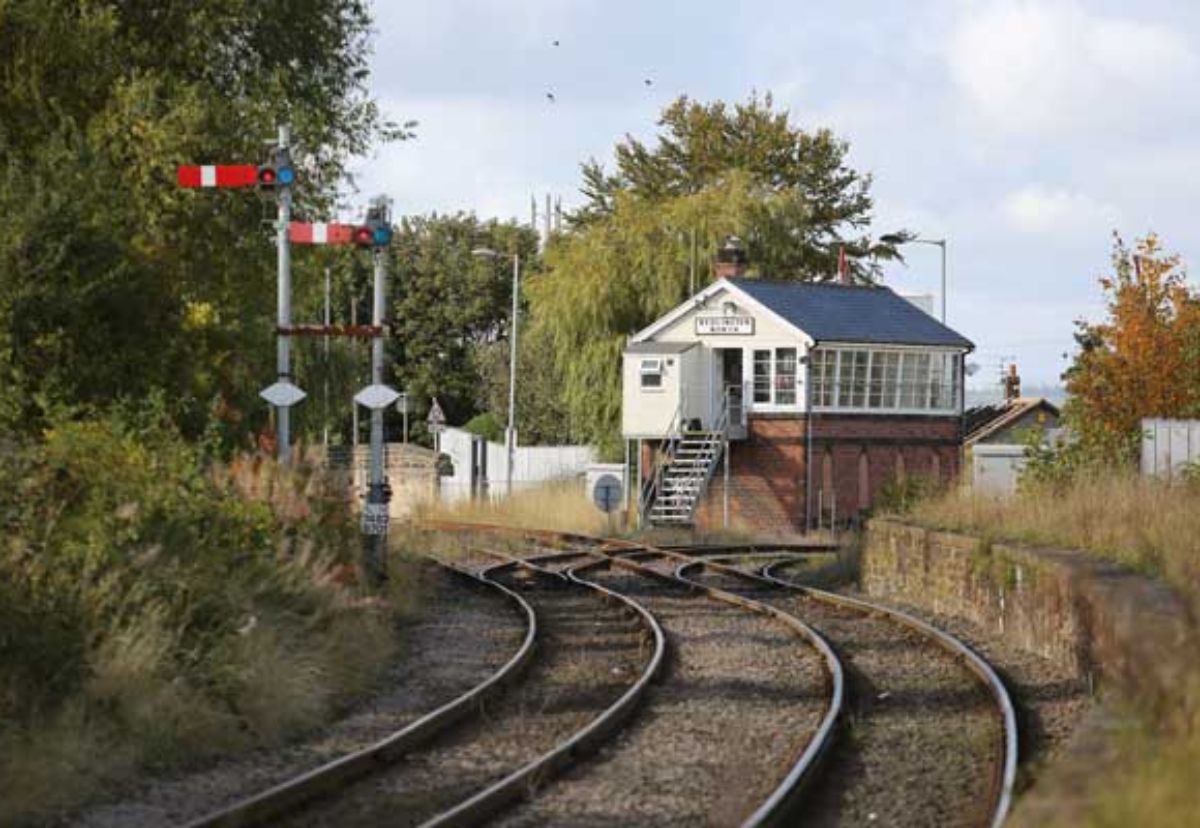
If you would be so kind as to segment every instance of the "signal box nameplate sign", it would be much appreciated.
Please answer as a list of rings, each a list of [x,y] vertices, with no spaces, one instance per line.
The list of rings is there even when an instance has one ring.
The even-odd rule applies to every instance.
[[[695,317],[695,331],[697,335],[752,335],[754,331],[754,317],[746,315],[708,315]]]

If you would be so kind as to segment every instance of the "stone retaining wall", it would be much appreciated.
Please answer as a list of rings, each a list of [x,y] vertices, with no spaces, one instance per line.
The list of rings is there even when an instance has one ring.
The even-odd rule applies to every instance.
[[[1187,674],[1200,649],[1200,634],[1186,602],[1164,585],[1082,552],[1030,547],[877,519],[869,523],[861,558],[862,588],[868,593],[968,619],[985,628],[999,632],[1019,646],[1065,666],[1104,691],[1104,702],[1081,726],[1060,758],[1041,774],[1035,788],[1018,803],[1013,825],[1074,824],[1096,794],[1091,785],[1103,776],[1098,772],[1120,727],[1121,701],[1128,697],[1155,704],[1187,691]]]

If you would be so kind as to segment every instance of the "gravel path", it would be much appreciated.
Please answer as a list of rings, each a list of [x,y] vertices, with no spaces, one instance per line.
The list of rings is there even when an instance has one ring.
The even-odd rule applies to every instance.
[[[303,741],[275,750],[260,750],[233,762],[224,763],[206,771],[168,779],[148,780],[126,800],[80,814],[74,825],[90,828],[107,828],[176,825],[201,816],[379,740],[484,681],[515,653],[525,633],[524,621],[512,601],[493,589],[475,585],[431,562],[417,565],[421,580],[421,607],[415,618],[402,626],[400,634],[400,657],[383,682],[384,689],[335,724]]]
[[[650,651],[644,645],[642,625],[622,606],[602,600],[596,592],[569,585],[554,577],[521,571],[497,578],[521,591],[537,612],[540,633],[535,660],[518,684],[489,708],[481,718],[467,721],[429,747],[356,784],[338,796],[282,823],[289,826],[414,826],[455,805],[545,753],[592,721],[636,680]]]
[[[755,598],[791,612],[825,636],[844,663],[850,692],[849,721],[820,779],[810,791],[801,812],[805,825],[972,826],[987,825],[990,815],[993,775],[997,770],[1001,724],[990,695],[978,679],[950,655],[918,633],[886,619],[836,607],[773,587],[759,588],[740,579],[704,570],[688,572],[694,580]]]
[[[740,824],[779,784],[809,740],[827,706],[827,690],[817,654],[810,645],[778,621],[692,593],[683,588],[620,569],[584,573],[587,578],[638,600],[658,618],[670,638],[671,658],[665,679],[652,689],[633,723],[591,762],[577,767],[549,788],[502,818],[499,825],[577,828],[588,826],[724,826]]]

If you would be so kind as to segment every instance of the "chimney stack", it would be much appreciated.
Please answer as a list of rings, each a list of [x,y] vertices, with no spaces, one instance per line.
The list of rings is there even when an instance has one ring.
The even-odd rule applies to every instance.
[[[737,278],[746,276],[747,258],[740,239],[735,236],[729,236],[722,247],[717,252],[714,269],[715,278]]]
[[[1007,376],[1004,379],[1004,394],[1006,403],[1018,399],[1021,395],[1021,381],[1015,364],[1010,364]]]

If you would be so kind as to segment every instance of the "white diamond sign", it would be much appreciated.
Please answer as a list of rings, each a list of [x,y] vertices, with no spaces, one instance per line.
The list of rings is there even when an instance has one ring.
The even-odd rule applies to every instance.
[[[355,402],[371,410],[378,410],[386,408],[394,403],[400,396],[399,392],[383,384],[375,384],[362,389],[354,398]]]
[[[287,408],[300,402],[307,396],[305,392],[295,385],[287,381],[279,381],[261,391],[260,396],[273,406],[281,408]]]

